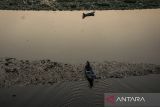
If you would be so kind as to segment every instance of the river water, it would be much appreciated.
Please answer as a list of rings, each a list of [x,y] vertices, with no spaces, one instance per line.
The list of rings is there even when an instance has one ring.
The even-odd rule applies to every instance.
[[[8,11],[0,10],[0,57],[12,57],[24,59],[50,59],[62,62],[77,63],[81,63],[87,60],[94,61],[100,61],[113,60],[117,61],[138,62],[153,63],[160,64],[160,9],[149,9],[145,10],[116,10],[96,11],[95,16],[86,17],[85,19],[82,19],[82,15],[83,11]]]

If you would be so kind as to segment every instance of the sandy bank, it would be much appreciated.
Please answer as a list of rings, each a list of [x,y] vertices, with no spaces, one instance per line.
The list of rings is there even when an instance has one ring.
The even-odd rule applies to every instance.
[[[31,61],[27,60],[21,60],[13,58],[1,58],[0,61],[0,87],[9,87],[22,86],[43,85],[51,85],[58,82],[69,81],[81,81],[85,80],[84,71],[85,61],[84,64],[69,64],[57,62],[47,59],[45,60],[35,60]],[[91,65],[97,77],[97,79],[116,78],[124,78],[132,76],[141,76],[151,74],[159,74],[160,72],[160,65],[149,64],[139,63],[140,64],[132,63],[126,63],[113,61],[109,62],[110,61],[104,61],[106,62],[99,63],[95,62],[91,62]]]
[[[116,9],[114,10],[135,9],[147,9],[156,8],[160,8],[160,1],[158,0],[1,0],[0,3],[0,9],[5,10],[55,10],[53,11],[58,10],[111,10]]]

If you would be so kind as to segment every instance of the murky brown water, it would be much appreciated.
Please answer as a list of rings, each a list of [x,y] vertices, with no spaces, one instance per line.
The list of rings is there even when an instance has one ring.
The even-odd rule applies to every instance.
[[[156,63],[160,64],[160,9],[154,9],[150,10],[137,10],[113,11],[115,10],[107,11],[96,11],[95,16],[82,19],[82,11],[62,11],[58,12],[48,11],[0,11],[0,57],[6,56],[26,59],[39,59],[48,58],[59,61],[64,62],[82,62],[88,60],[96,61],[113,60],[122,61],[137,62],[143,62]]]

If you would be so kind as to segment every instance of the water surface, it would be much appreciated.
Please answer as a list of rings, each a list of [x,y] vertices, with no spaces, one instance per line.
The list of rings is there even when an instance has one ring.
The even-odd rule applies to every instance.
[[[141,62],[152,63],[156,63],[160,64],[160,9],[152,9],[150,10],[126,10],[124,11],[120,10],[100,11],[96,11],[95,16],[82,19],[82,15],[83,11],[31,11],[0,11],[0,57],[13,57],[25,59],[42,59],[47,58],[58,61],[65,62],[82,62],[87,60],[96,61],[114,60],[118,61]]]

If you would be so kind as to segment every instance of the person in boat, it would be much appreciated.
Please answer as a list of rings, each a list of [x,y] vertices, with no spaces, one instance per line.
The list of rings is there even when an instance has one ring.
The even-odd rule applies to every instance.
[[[85,67],[85,74],[88,81],[89,81],[90,87],[91,89],[93,87],[93,83],[95,78],[95,75],[93,71],[89,61],[87,61]]]

